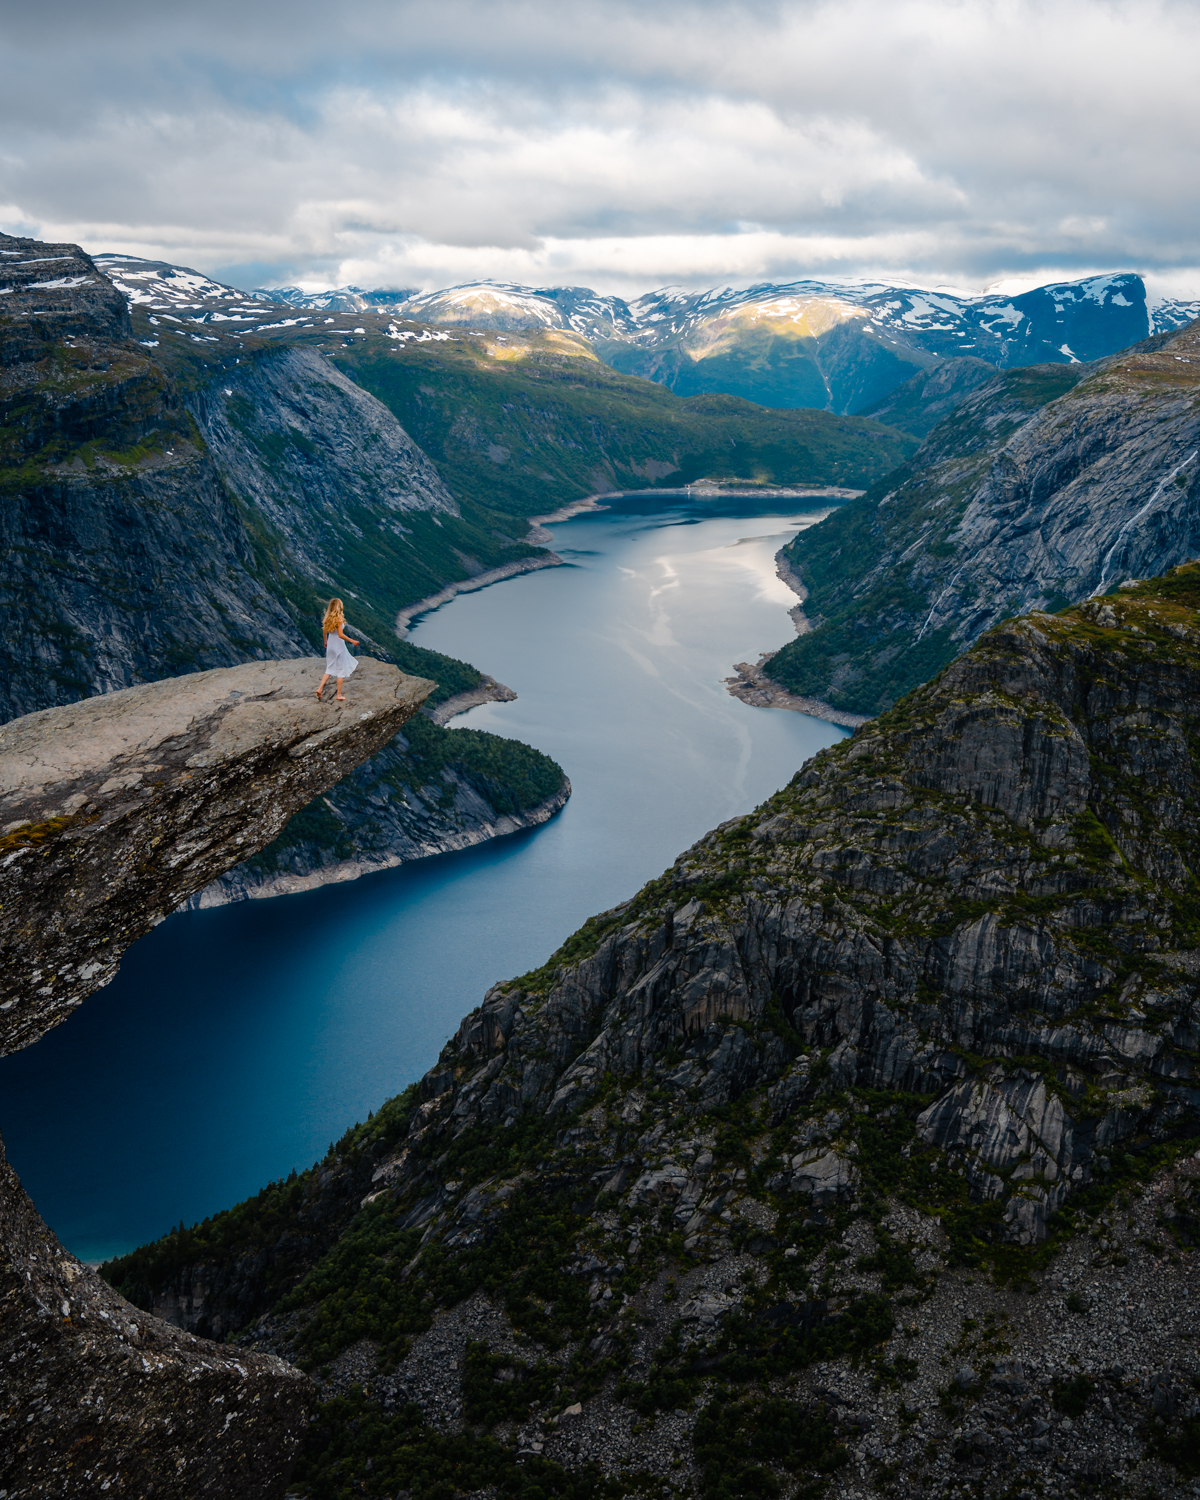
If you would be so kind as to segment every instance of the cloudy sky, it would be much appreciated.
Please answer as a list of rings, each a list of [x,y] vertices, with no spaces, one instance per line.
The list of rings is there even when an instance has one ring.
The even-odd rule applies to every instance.
[[[1073,276],[1092,270],[1141,269],[1161,291],[1200,295],[1200,3],[1105,3],[1101,0],[850,0],[731,4],[721,0],[337,0],[211,0],[203,7],[152,0],[44,0],[6,7],[0,30],[0,229],[188,264],[242,286],[278,284],[434,287],[482,277],[633,293],[654,287],[869,275],[980,288],[998,279]]]

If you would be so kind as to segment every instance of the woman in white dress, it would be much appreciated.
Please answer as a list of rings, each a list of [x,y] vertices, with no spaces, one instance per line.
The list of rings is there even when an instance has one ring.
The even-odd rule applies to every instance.
[[[339,597],[329,600],[323,623],[326,651],[326,669],[315,695],[318,701],[322,700],[323,690],[331,677],[335,677],[337,686],[336,701],[345,701],[343,689],[344,680],[352,674],[358,665],[357,660],[351,656],[346,643],[358,646],[360,642],[345,636],[345,619],[343,602]]]

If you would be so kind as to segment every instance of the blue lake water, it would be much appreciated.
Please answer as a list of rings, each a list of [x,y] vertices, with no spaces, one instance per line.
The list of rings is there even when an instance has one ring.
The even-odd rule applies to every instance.
[[[733,665],[790,638],[793,597],[774,575],[773,555],[786,539],[825,511],[760,512],[798,502],[654,496],[554,526],[554,546],[567,563],[461,597],[416,623],[413,641],[471,661],[517,691],[518,702],[485,705],[454,721],[522,739],[554,755],[572,780],[573,796],[562,813],[541,829],[304,894],[175,915],[133,947],[115,981],[32,1048],[0,1061],[0,1125],[9,1155],[40,1211],[70,1249],[89,1261],[106,1258],[227,1206],[322,1155],[332,1139],[428,1069],[446,1038],[492,983],[536,966],[588,916],[624,900],[712,826],[761,802],[842,729],[796,713],[746,707],[721,685]]]

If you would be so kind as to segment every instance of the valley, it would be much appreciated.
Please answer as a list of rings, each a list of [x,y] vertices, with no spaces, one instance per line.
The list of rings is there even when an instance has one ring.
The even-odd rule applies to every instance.
[[[104,1483],[117,1494],[560,1499],[923,1496],[1190,1495],[1200,1434],[1192,1275],[1200,1228],[1200,922],[1195,871],[1200,617],[1195,369],[1200,326],[1130,275],[978,296],[811,283],[640,300],[485,284],[420,296],[248,294],[179,267],[0,236],[0,475],[8,599],[32,624],[6,684],[5,987],[0,1089],[11,1156],[58,1239],[5,1163],[0,1179],[6,1399],[0,1481],[15,1496]],[[323,596],[342,592],[368,661],[344,712],[307,693]],[[759,685],[830,706],[856,729],[738,701],[721,679],[788,628],[798,629],[761,667]],[[510,580],[428,607],[496,569]]]
[[[311,1496],[336,1495],[349,1474],[379,1494],[495,1484],[501,1494],[640,1494],[648,1487],[757,1496],[775,1467],[824,1493],[939,1493],[949,1484],[1037,1486],[1049,1477],[1186,1495],[1194,1451],[1192,1262],[1200,1165],[1193,1076],[1197,1045],[1194,744],[1200,568],[1193,564],[1106,601],[996,626],[934,683],[805,764],[779,794],[712,830],[633,897],[592,918],[543,964],[488,991],[420,1083],[347,1133],[311,1170],[104,1268],[124,1295],[172,1320],[295,1358],[321,1380],[326,1400],[295,1478]]]

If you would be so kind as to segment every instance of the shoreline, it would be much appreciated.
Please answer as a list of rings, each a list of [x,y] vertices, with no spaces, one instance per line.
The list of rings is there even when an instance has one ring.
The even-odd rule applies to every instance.
[[[530,532],[526,540],[537,545],[549,545],[554,538],[544,527],[563,522],[581,514],[603,511],[611,508],[599,502],[606,498],[614,498],[610,495],[593,495],[577,501],[568,503],[549,513],[528,518]]]
[[[807,634],[814,629],[813,624],[806,615],[803,607],[808,595],[808,590],[781,549],[775,556],[776,572],[781,581],[797,595],[800,602],[787,611],[798,635]]]
[[[870,716],[865,716],[838,709],[822,700],[795,695],[766,675],[762,668],[776,653],[770,652],[761,654],[759,664],[737,663],[733,667],[738,675],[723,680],[730,695],[753,707],[779,708],[802,713],[851,729],[855,729],[870,721]]]
[[[407,636],[411,622],[416,616],[432,611],[449,602],[460,594],[475,591],[515,576],[563,564],[563,559],[553,552],[516,560],[466,579],[448,584],[438,592],[401,609],[395,619],[396,634],[402,639]]]
[[[589,498],[603,501],[632,496],[693,495],[701,498],[723,496],[739,498],[786,498],[790,499],[833,498],[845,501],[860,497],[866,491],[835,486],[756,486],[745,484],[720,484],[715,482],[699,481],[691,485],[665,486],[605,492]]]
[[[766,674],[764,667],[778,651],[762,652],[756,666],[743,662],[734,664],[735,676],[723,680],[730,695],[750,706],[776,708],[804,713],[853,730],[870,721],[870,717],[838,709],[822,700],[793,694]],[[815,628],[803,610],[808,590],[781,549],[775,556],[777,577],[798,596],[799,602],[787,612],[798,635],[807,634]]]
[[[317,889],[325,885],[350,881],[378,872],[450,852],[454,852],[544,824],[563,808],[572,794],[571,782],[565,776],[562,787],[549,798],[529,809],[513,814],[502,814],[492,823],[481,823],[423,847],[420,853],[409,857],[387,854],[366,858],[336,861],[304,874],[281,871],[251,882],[243,875],[236,886],[227,886],[219,879],[188,899],[177,910],[204,910],[251,900],[270,899]]]
[[[509,687],[484,674],[480,683],[477,687],[452,696],[431,709],[423,708],[419,711],[437,725],[443,726],[451,719],[487,702],[508,702],[517,701],[518,695]]]

